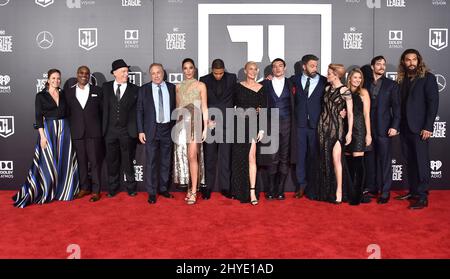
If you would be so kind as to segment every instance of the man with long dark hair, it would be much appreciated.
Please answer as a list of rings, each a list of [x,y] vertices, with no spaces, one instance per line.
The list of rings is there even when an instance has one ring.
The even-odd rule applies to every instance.
[[[398,82],[400,87],[401,103],[401,119],[400,130],[402,141],[402,148],[407,164],[407,169],[409,185],[409,193],[396,197],[399,200],[411,200],[410,209],[421,209],[428,206],[428,194],[430,178],[429,139],[432,136],[434,121],[438,111],[439,101],[438,89],[435,75],[429,72],[419,52],[414,49],[406,49],[401,56],[398,68]]]

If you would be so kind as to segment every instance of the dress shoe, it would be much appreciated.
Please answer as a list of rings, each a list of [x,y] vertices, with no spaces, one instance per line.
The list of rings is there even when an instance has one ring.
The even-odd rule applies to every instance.
[[[265,196],[266,199],[269,200],[274,200],[274,195],[271,193],[266,193]]]
[[[283,193],[279,194],[276,196],[277,201],[278,200],[285,200],[285,194]]]
[[[174,198],[174,196],[170,193],[168,191],[164,191],[160,193],[160,195],[166,198]]]
[[[388,203],[388,202],[390,198],[390,196],[381,196],[377,199],[377,203],[380,204],[384,204]]]
[[[422,209],[428,206],[428,200],[426,199],[422,199],[412,203],[408,208],[411,209]]]
[[[201,193],[202,193],[202,199],[205,200],[209,200],[211,196],[211,190],[207,188],[204,188]]]
[[[409,193],[395,197],[396,200],[411,200],[415,199],[415,196],[410,193]]]
[[[75,198],[78,199],[82,198],[87,195],[91,194],[91,191],[85,190],[80,190],[80,193],[79,191]]]
[[[372,196],[368,193],[364,193],[361,199],[361,203],[370,203],[372,199]]]
[[[135,191],[131,191],[133,192],[128,192],[128,195],[131,197],[135,197],[137,194],[137,192]]]
[[[93,194],[89,200],[91,202],[95,202],[99,200],[100,200],[100,194]]]
[[[155,204],[157,199],[156,200],[156,195],[149,195],[148,202],[150,204]]]
[[[117,193],[112,192],[108,192],[107,197],[110,198],[114,197]]]
[[[299,199],[303,197],[304,195],[304,190],[302,189],[298,190],[300,191],[295,192],[294,197],[295,198]]]

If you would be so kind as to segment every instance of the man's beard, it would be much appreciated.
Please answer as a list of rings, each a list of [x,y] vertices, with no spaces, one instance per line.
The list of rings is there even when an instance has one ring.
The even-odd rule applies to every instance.
[[[407,73],[410,75],[415,75],[417,72],[417,66],[412,67],[414,68],[408,67],[407,69]]]
[[[317,72],[312,73],[306,72],[306,73],[308,77],[313,78],[317,75]]]
[[[374,75],[383,76],[385,72],[384,70],[379,70],[381,71],[377,71],[373,72],[376,74]]]

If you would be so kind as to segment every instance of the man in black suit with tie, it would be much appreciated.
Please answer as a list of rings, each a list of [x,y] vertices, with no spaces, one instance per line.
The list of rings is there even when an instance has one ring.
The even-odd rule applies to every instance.
[[[401,56],[399,67],[399,71],[397,77],[400,89],[401,105],[401,117],[400,130],[402,142],[402,150],[406,158],[409,187],[409,193],[396,197],[399,200],[411,200],[410,209],[422,209],[428,206],[428,194],[431,172],[429,154],[429,139],[433,133],[434,123],[437,113],[439,105],[439,97],[438,88],[435,75],[429,72],[419,52],[414,49],[406,49]]]
[[[365,187],[362,202],[366,203],[370,202],[370,198],[374,197],[380,193],[376,203],[384,204],[389,201],[392,182],[392,138],[398,134],[400,123],[400,101],[397,84],[393,81],[385,77],[386,61],[383,56],[376,56],[371,61],[370,66],[370,70],[366,71],[364,78],[364,87],[369,91],[371,109],[370,107],[371,134],[373,138],[373,149],[365,153],[365,166],[366,170]]]
[[[173,195],[169,193],[170,170],[172,154],[172,150],[171,129],[174,123],[171,119],[171,113],[175,110],[176,102],[176,96],[175,85],[164,81],[164,70],[162,64],[154,63],[149,66],[149,73],[151,78],[151,82],[144,84],[139,90],[136,110],[137,112],[137,126],[140,143],[145,144],[146,161],[145,176],[145,186],[149,196],[147,201],[151,204],[156,203],[156,196],[158,187],[158,172],[159,174],[159,194],[167,198],[173,198]]]
[[[100,200],[100,194],[101,170],[103,158],[103,144],[101,124],[102,118],[102,95],[101,88],[89,84],[90,76],[90,69],[86,66],[80,66],[77,71],[77,83],[73,86],[66,90],[65,94],[71,130],[71,136],[77,155],[80,179],[80,185],[81,189],[75,198],[81,198],[92,193],[92,195],[89,201],[94,202]],[[88,164],[90,164],[91,171],[92,183],[88,179]]]
[[[121,59],[113,61],[111,73],[115,76],[115,80],[104,83],[102,88],[103,94],[103,134],[105,138],[106,150],[106,158],[108,170],[108,197],[114,197],[120,189],[120,185],[122,174],[122,170],[125,175],[125,185],[129,196],[137,196],[137,186],[135,181],[133,161],[135,157],[136,147],[137,128],[136,121],[136,105],[139,87],[127,81],[129,66]]]
[[[303,197],[307,183],[307,179],[311,175],[307,173],[307,161],[312,162],[315,158],[318,140],[316,134],[316,130],[321,111],[322,99],[327,81],[325,77],[317,73],[318,67],[318,57],[312,54],[308,54],[302,57],[302,73],[294,75],[290,79],[294,85],[295,89],[295,111],[297,142],[297,156],[296,175],[298,183],[294,197],[299,198]]]
[[[215,141],[210,143],[204,142],[204,149],[206,173],[206,186],[202,190],[202,199],[210,199],[211,191],[215,184],[217,170],[219,170],[219,188],[224,196],[228,198],[232,198],[230,191],[231,169],[230,171],[231,144],[226,142],[226,108],[233,108],[233,95],[237,80],[236,75],[231,73],[225,72],[225,66],[223,60],[219,59],[215,59],[212,63],[212,72],[200,78],[200,81],[205,83],[207,87],[207,99],[209,111],[213,108],[221,111],[223,118],[217,123],[216,118],[212,119],[211,118],[216,116],[210,114],[210,122],[213,128],[209,131],[214,135],[217,135],[218,129],[222,129],[221,134],[223,134],[222,140]]]

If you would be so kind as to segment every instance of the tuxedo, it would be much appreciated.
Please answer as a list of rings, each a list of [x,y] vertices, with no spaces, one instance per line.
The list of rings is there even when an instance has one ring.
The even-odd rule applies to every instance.
[[[430,175],[429,140],[422,140],[420,133],[423,129],[432,132],[439,105],[439,93],[435,75],[431,73],[427,72],[424,77],[417,77],[410,81],[407,75],[400,85],[402,108],[400,128],[400,133],[402,140],[402,148],[407,164],[408,180],[411,194],[418,197],[421,201],[427,199],[430,180]]]
[[[77,84],[66,90],[65,96],[66,100],[68,116],[71,128],[71,136],[77,155],[79,169],[81,189],[99,194],[100,193],[101,177],[101,170],[104,153],[101,124],[102,124],[102,93],[101,88],[93,85],[89,85],[89,90],[86,103],[82,105],[77,97]],[[89,183],[88,174],[88,164],[90,164],[91,170],[92,183]]]
[[[390,128],[399,130],[400,122],[400,101],[397,83],[383,76],[380,79],[381,84],[376,96],[373,81],[373,76],[370,72],[365,78],[364,87],[368,90],[371,102],[370,115],[372,142],[373,147],[371,151],[366,152],[364,160],[366,172],[365,179],[365,190],[374,193],[381,192],[382,197],[387,198],[389,194],[392,183],[392,138],[387,135]]]
[[[317,84],[311,93],[305,91],[305,85],[301,84],[302,74],[298,74],[291,77],[290,79],[294,86],[295,98],[295,114],[296,126],[295,131],[297,135],[297,159],[296,163],[297,190],[305,190],[308,178],[307,169],[307,161],[312,162],[316,157],[316,152],[318,140],[316,130],[321,111],[323,96],[327,82],[326,78],[322,75],[318,75],[318,80]]]
[[[119,101],[115,95],[114,81],[104,83],[102,88],[103,96],[103,123],[102,128],[106,146],[106,158],[108,170],[108,188],[109,194],[114,195],[120,190],[121,170],[123,170],[125,177],[125,184],[129,194],[136,192],[136,183],[134,177],[134,173],[133,160],[135,159],[137,130],[136,119],[136,105],[139,87],[131,83],[127,83],[126,89]]]
[[[158,182],[158,172],[159,174],[159,191],[164,192],[168,191],[170,178],[170,170],[172,154],[172,149],[171,130],[174,124],[169,115],[165,123],[157,121],[158,111],[154,108],[158,106],[154,97],[159,91],[154,89],[152,82],[144,84],[139,90],[136,109],[137,129],[138,133],[145,133],[146,138],[145,149],[146,156],[145,169],[145,186],[149,195],[156,195]],[[169,107],[170,114],[175,110],[176,104],[176,96],[175,85],[169,82],[165,82],[168,94],[168,103],[164,102],[162,106]]]
[[[200,78],[200,81],[205,83],[207,90],[207,98],[208,108],[215,108],[221,110],[223,117],[223,122],[221,127],[216,127],[216,129],[223,128],[223,142],[221,143],[214,142],[210,143],[203,143],[204,150],[206,173],[206,187],[210,190],[214,188],[216,179],[217,169],[220,170],[218,179],[219,187],[223,193],[230,191],[231,175],[231,144],[226,142],[226,108],[233,108],[233,101],[234,89],[237,82],[237,78],[235,74],[225,72],[221,80],[217,81],[212,73],[211,73]],[[213,129],[210,133],[216,133]]]

